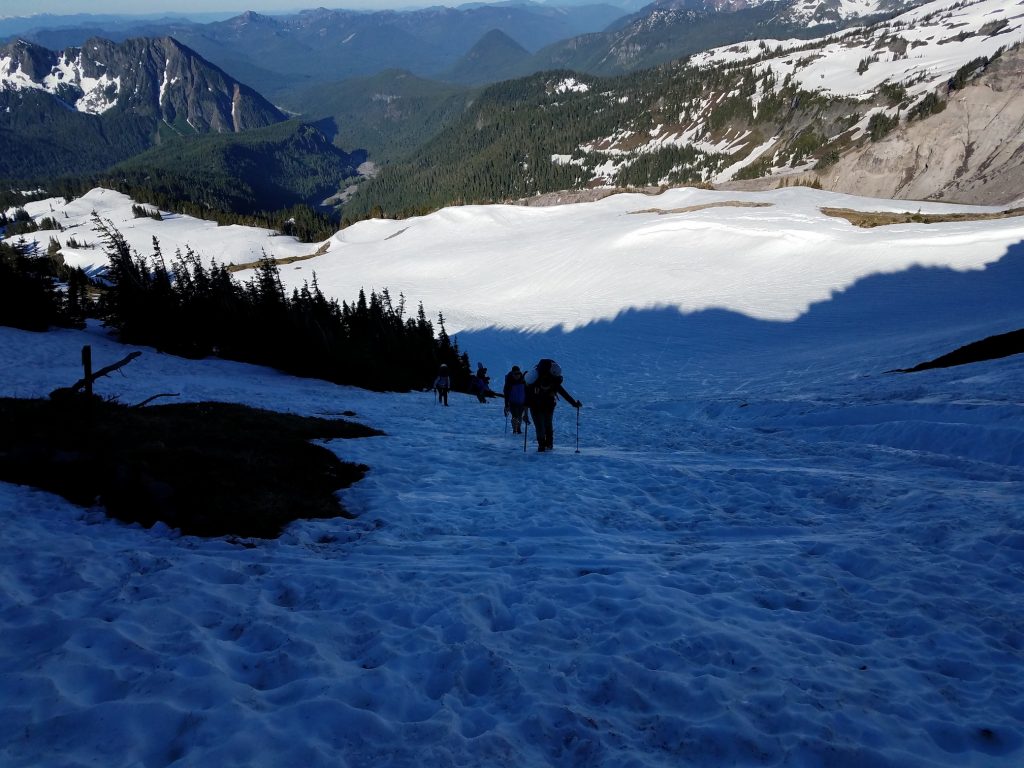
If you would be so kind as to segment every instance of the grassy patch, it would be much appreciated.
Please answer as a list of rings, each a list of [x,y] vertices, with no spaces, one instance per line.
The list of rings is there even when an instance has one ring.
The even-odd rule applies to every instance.
[[[824,207],[820,210],[826,215],[845,219],[856,226],[867,228],[897,224],[920,223],[930,224],[935,223],[995,220],[1016,217],[1024,215],[1024,206],[994,213],[970,213],[924,214],[917,212],[866,212],[849,209]]]
[[[134,408],[76,397],[61,401],[0,399],[0,480],[37,487],[60,495],[83,507],[101,503],[112,517],[149,526],[160,520],[188,535],[274,538],[291,520],[348,516],[334,492],[361,479],[368,467],[340,461],[329,449],[309,442],[317,438],[354,438],[382,434],[364,426],[342,420],[301,417],[222,403],[193,403]]]
[[[330,243],[325,241],[315,252],[307,255],[303,255],[288,257],[272,257],[271,260],[279,266],[285,265],[300,261],[308,260],[323,255],[328,251]],[[260,261],[251,262],[236,264],[231,264],[226,267],[227,271],[233,273],[251,269],[255,269],[260,266]]]

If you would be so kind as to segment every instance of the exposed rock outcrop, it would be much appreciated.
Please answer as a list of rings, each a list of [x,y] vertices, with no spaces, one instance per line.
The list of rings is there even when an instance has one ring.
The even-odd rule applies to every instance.
[[[993,63],[984,75],[962,89],[940,94],[948,100],[945,110],[926,119],[905,123],[886,138],[851,151],[821,176],[822,187],[832,190],[879,197],[997,205],[1009,204],[1024,197],[1024,83],[1024,48],[1006,53]]]

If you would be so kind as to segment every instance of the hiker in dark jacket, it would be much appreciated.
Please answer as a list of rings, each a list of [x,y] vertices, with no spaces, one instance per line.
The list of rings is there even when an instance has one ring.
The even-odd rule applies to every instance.
[[[439,373],[434,383],[434,388],[437,394],[437,402],[448,407],[448,393],[450,389],[451,381],[449,374],[448,369],[446,364],[442,364],[439,369]]]
[[[497,393],[493,392],[490,387],[490,378],[487,374],[487,369],[482,364],[478,364],[478,368],[474,376],[471,381],[471,391],[477,396],[479,403],[485,403],[487,398],[497,396]]]
[[[513,434],[521,434],[526,398],[526,388],[523,375],[520,367],[515,364],[505,378],[503,393],[505,404],[505,416],[511,415]]]
[[[558,395],[560,395],[575,408],[579,408],[583,405],[563,388],[561,370],[557,363],[549,359],[543,359],[525,376],[526,390],[526,403],[529,408],[534,425],[539,452],[553,449],[553,415]]]

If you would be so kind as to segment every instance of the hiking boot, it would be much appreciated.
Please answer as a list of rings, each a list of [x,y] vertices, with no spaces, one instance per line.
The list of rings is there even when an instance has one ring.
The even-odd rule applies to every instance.
[[[543,452],[546,450],[545,446],[538,446],[537,451],[538,452]]]

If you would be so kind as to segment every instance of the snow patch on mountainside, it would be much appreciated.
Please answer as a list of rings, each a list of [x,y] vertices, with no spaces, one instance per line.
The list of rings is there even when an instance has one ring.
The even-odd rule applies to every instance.
[[[571,92],[584,93],[590,91],[590,86],[583,82],[579,81],[574,78],[566,78],[557,84],[554,88],[555,93],[564,93]]]
[[[874,0],[798,0],[790,5],[786,15],[790,21],[812,27],[832,23],[838,20],[846,20],[872,16],[894,10],[902,6],[910,6],[912,2],[894,2]]]
[[[121,89],[121,78],[103,72],[96,76],[86,75],[81,53],[74,60],[62,54],[47,74],[37,81],[24,71],[20,63],[12,57],[0,57],[0,90],[6,89],[15,90],[29,89],[40,90],[66,99],[68,89],[81,96],[71,104],[77,111],[92,114],[102,114],[116,105]]]
[[[753,41],[712,49],[691,57],[690,64],[697,66],[733,64],[763,58],[758,67],[759,76],[772,71],[780,84],[789,76],[806,90],[861,99],[869,98],[883,83],[904,84],[911,95],[927,92],[938,83],[948,79],[965,63],[978,57],[991,57],[998,49],[1024,41],[1024,4],[1007,5],[1003,0],[977,0],[973,2],[938,0],[909,11],[882,24],[832,35],[815,44],[802,40],[773,40]]]
[[[21,68],[20,62],[16,61],[13,57],[8,56],[6,57],[0,57],[0,89],[20,90],[26,88],[37,88],[41,87]]]

